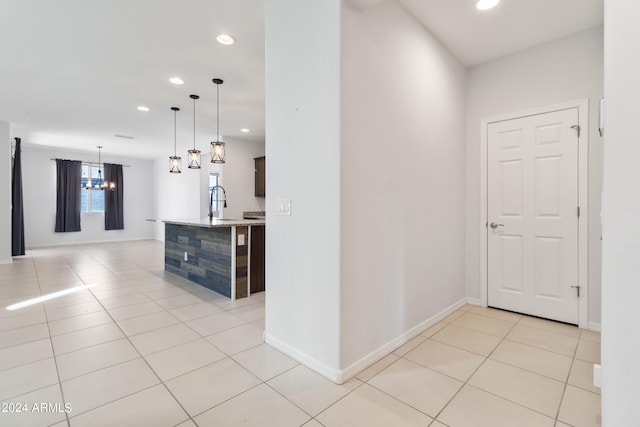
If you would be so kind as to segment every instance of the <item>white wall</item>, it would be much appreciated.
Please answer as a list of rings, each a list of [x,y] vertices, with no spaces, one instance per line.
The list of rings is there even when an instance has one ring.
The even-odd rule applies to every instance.
[[[226,148],[226,163],[222,165],[211,163],[208,147],[199,147],[202,151],[201,170],[191,170],[187,168],[186,154],[183,158],[182,174],[169,174],[169,155],[155,159],[153,169],[156,185],[155,192],[154,219],[194,219],[207,217],[209,208],[208,187],[208,173],[218,173],[221,185],[225,188],[229,205],[225,210],[220,202],[221,218],[241,219],[244,211],[264,211],[265,199],[254,197],[254,158],[265,155],[265,146],[261,143],[256,143],[234,138],[225,138]],[[156,223],[154,229],[154,239],[164,240],[164,224]]]
[[[444,310],[464,301],[464,159],[465,68],[393,0],[357,12],[343,1],[270,0],[266,8],[267,155],[269,171],[267,175],[267,270],[266,341],[334,380],[342,381],[386,347],[388,351]],[[292,216],[275,215],[276,198],[292,199]]]
[[[635,0],[605,0],[605,107],[606,111],[604,159],[604,212],[602,324],[602,426],[639,426],[638,401],[640,394],[640,342],[637,338],[637,329],[640,324],[640,221],[640,128],[638,124],[638,100],[640,96],[640,57],[636,54],[640,48],[640,3]]]
[[[341,186],[342,223],[341,227],[342,303],[341,313],[342,335],[341,367],[346,368],[428,320],[446,308],[464,299],[464,214],[465,204],[464,133],[466,70],[442,45],[394,1],[384,1],[360,13],[351,9],[347,3],[343,9],[342,36],[343,40]]]
[[[0,255],[0,264],[6,264],[11,262],[12,251],[11,228],[11,153],[10,126],[8,122],[0,121],[0,159],[2,159],[2,163],[0,163]]]
[[[152,176],[155,186],[149,190],[155,192],[153,212],[152,217],[156,219],[195,219],[200,218],[200,206],[201,170],[191,170],[187,168],[186,152],[182,157],[182,173],[169,173],[169,155],[157,158],[153,162]],[[164,224],[156,223],[154,227],[154,239],[164,241]]]
[[[340,221],[340,0],[266,0],[265,5],[266,52],[266,157],[268,162],[266,211],[267,215],[266,242],[266,341],[328,376],[334,376],[339,365],[340,309]],[[291,199],[291,216],[275,215],[277,199]]]
[[[470,68],[468,72],[468,92],[466,130],[467,134],[466,165],[466,284],[467,296],[480,299],[480,122],[483,118],[571,101],[588,97],[590,102],[589,149],[589,298],[588,321],[596,328],[600,322],[600,308],[601,234],[600,217],[602,182],[602,139],[598,134],[598,105],[603,93],[603,28],[599,27],[573,35],[557,41],[517,53]]]
[[[81,232],[55,233],[56,195],[56,164],[53,158],[89,161],[97,161],[97,151],[71,151],[47,148],[28,144],[23,141],[23,154],[22,158],[25,235],[25,242],[27,247],[143,239],[153,238],[153,226],[144,219],[153,217],[153,201],[152,162],[147,160],[129,159],[111,156],[103,150],[102,160],[111,163],[127,164],[131,167],[123,167],[124,195],[124,230],[104,230],[104,213],[81,214]]]
[[[219,173],[221,185],[225,188],[227,197],[228,206],[225,210],[220,203],[221,218],[241,219],[244,211],[265,211],[265,198],[255,197],[254,184],[254,158],[266,155],[264,143],[256,143],[233,138],[225,138],[226,150],[225,165],[215,165],[210,163],[210,155],[203,156],[203,179],[201,185],[201,210],[201,216],[206,217],[208,213],[208,186],[207,175],[210,171]]]

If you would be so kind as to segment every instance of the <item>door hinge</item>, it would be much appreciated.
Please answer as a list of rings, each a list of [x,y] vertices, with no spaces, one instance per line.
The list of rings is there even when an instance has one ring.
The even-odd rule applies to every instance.
[[[580,137],[581,131],[581,127],[578,125],[574,125],[572,126],[571,127],[571,128],[576,130],[578,138]]]
[[[579,219],[580,215],[580,206],[578,206],[577,209],[577,216]]]
[[[580,293],[581,287],[580,285],[575,285],[577,286],[571,286],[572,288],[576,288],[577,294],[578,299],[580,297]]]

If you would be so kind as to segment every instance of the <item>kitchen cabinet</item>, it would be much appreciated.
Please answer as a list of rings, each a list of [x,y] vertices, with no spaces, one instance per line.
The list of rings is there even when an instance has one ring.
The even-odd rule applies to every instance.
[[[265,155],[261,157],[254,158],[255,190],[255,197],[265,197],[266,193],[266,162]]]

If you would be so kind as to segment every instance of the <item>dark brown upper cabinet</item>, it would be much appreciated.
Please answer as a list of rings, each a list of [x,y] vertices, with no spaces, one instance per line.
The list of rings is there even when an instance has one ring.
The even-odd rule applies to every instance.
[[[265,156],[254,158],[255,189],[255,197],[265,197],[266,193],[266,165]]]

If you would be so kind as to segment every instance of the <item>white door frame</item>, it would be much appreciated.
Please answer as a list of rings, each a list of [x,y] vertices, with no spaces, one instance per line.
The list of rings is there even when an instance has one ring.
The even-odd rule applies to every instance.
[[[578,108],[578,116],[580,131],[578,153],[578,201],[580,208],[580,215],[578,225],[578,280],[581,287],[581,295],[578,308],[578,327],[588,329],[588,211],[588,160],[589,126],[588,120],[589,110],[589,99],[585,98],[564,103],[482,119],[481,123],[480,180],[481,184],[480,199],[480,302],[483,307],[488,307],[488,280],[487,225],[488,221],[487,180],[488,167],[487,144],[488,125],[492,123],[534,115],[574,108]]]

